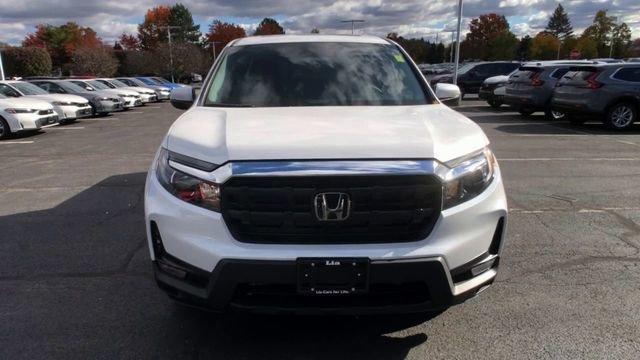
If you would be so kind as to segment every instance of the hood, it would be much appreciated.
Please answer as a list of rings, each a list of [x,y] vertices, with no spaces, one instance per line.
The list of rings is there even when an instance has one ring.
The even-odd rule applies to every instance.
[[[120,89],[125,89],[129,90],[134,91],[137,93],[155,94],[155,91],[152,89],[141,87],[135,86],[137,87],[130,86],[132,87],[124,87]]]
[[[17,98],[0,99],[0,107],[5,108],[9,108],[14,107],[35,109],[42,110],[53,109],[53,106],[48,102],[34,98],[26,97],[21,97]]]
[[[496,76],[490,77],[484,80],[484,83],[488,84],[492,84],[505,83],[508,81],[509,77],[508,75],[500,75]]]
[[[121,88],[118,88],[106,90],[106,89],[103,91],[110,91],[115,94],[120,94],[128,96],[135,96],[139,95],[139,93],[127,87],[128,88],[123,88],[125,87]]]
[[[63,94],[44,94],[42,95],[29,95],[28,97],[36,98],[41,99],[48,102],[66,102],[83,103],[87,103],[86,99],[82,97],[77,95]]]
[[[182,115],[171,127],[165,140],[165,146],[172,151],[206,161],[218,164],[231,160],[335,159],[400,159],[433,158],[443,161],[454,159],[486,146],[489,142],[480,127],[462,115],[441,104],[415,106],[380,106],[257,108],[239,108],[227,109],[207,107],[194,107]]]

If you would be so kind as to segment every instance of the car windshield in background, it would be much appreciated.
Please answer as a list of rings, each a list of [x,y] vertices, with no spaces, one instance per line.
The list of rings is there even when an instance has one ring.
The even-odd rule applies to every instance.
[[[115,79],[112,79],[108,81],[116,87],[125,87],[130,86],[120,81]]]
[[[111,88],[104,84],[100,82],[95,80],[90,80],[92,81],[87,81],[88,84],[96,89],[103,90],[107,90],[111,89]]]
[[[88,91],[84,88],[76,84],[69,81],[62,81],[57,84],[69,92],[74,93],[82,92],[86,92]]]
[[[48,92],[33,84],[24,82],[18,82],[10,84],[17,89],[22,93],[25,95],[45,95],[49,94]]]
[[[433,102],[428,96],[404,55],[394,45],[378,44],[313,42],[266,44],[232,47],[228,49],[210,84],[204,106],[243,106],[266,107],[297,106],[344,106],[367,105],[411,105],[428,104]]]
[[[169,84],[171,83],[167,80],[163,78],[155,77],[154,77],[150,79],[154,80],[160,84]]]

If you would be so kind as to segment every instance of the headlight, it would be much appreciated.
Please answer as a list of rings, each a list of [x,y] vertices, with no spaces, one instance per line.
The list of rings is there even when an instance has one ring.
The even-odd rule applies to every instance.
[[[443,200],[443,209],[447,209],[469,200],[475,197],[481,193],[489,186],[493,179],[497,162],[495,157],[488,147],[479,152],[473,153],[460,159],[454,160],[445,164],[445,168],[440,175],[445,181]]]
[[[117,96],[124,97],[128,97],[131,95],[123,94],[119,94]]]
[[[8,108],[4,110],[4,111],[11,114],[26,113],[33,113],[39,110],[36,109],[32,109],[16,108]]]
[[[213,183],[202,180],[172,168],[169,164],[169,153],[166,149],[162,148],[160,152],[156,166],[156,175],[158,180],[166,190],[178,198],[194,205],[218,212],[220,211],[220,189],[218,185]]]
[[[73,105],[73,103],[69,102],[56,101],[51,103],[54,105],[57,106],[64,106]]]

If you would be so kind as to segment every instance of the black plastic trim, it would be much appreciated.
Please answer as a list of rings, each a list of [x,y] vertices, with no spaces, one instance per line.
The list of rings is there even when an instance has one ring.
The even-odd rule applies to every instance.
[[[188,156],[180,154],[167,150],[169,153],[169,160],[173,161],[192,168],[204,171],[210,172],[214,170],[220,165],[201,160]]]

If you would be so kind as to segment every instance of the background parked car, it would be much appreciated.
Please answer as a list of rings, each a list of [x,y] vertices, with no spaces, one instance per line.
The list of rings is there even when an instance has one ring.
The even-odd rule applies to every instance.
[[[173,83],[161,77],[135,77],[144,83],[148,85],[158,85],[167,87],[172,90],[176,88],[183,87],[183,85],[181,84]]]
[[[510,76],[518,70],[514,70],[513,72],[508,75],[501,75],[495,76],[485,79],[479,91],[478,95],[480,99],[485,100],[493,108],[499,108],[504,102],[504,96],[505,92],[504,88],[507,84]]]
[[[630,63],[616,63],[612,64],[598,64],[575,66],[561,79],[553,94],[552,107],[555,110],[573,114],[579,116],[574,122],[584,122],[588,116],[598,116],[608,128],[619,130],[630,128],[637,121],[640,108],[640,64]]]
[[[594,62],[586,61],[544,61],[528,63],[521,67],[509,77],[508,83],[505,89],[504,103],[513,107],[523,115],[527,116],[537,111],[544,111],[546,117],[551,120],[558,120],[565,117],[564,113],[552,110],[551,105],[551,100],[554,89],[559,79],[566,74],[571,66],[581,64],[591,64]]]
[[[459,70],[457,84],[459,86],[462,93],[462,98],[466,94],[477,94],[483,82],[487,78],[499,75],[506,75],[517,69],[520,65],[520,63],[510,62],[480,62],[478,63],[470,63],[462,66]],[[453,83],[453,74],[448,75],[435,76],[431,81],[432,86],[440,82],[449,83]]]
[[[59,118],[59,123],[67,123],[72,122],[79,118],[87,117],[92,115],[92,109],[88,101],[84,98],[79,96],[66,94],[51,94],[33,84],[22,81],[2,81],[0,84],[0,94],[10,97],[31,97],[51,103]]]
[[[44,126],[56,124],[58,121],[58,117],[52,105],[45,101],[26,97],[12,98],[0,95],[0,139],[5,139],[15,133],[25,131],[38,130]]]
[[[78,79],[70,79],[70,81],[82,87],[88,91],[92,91],[101,90],[104,92],[110,93],[115,96],[122,98],[124,102],[123,107],[126,110],[136,106],[142,106],[141,96],[136,92],[130,90],[122,89],[112,89],[101,83],[94,80]]]
[[[30,80],[29,82],[37,86],[50,93],[57,94],[70,94],[83,97],[88,100],[92,108],[93,115],[105,116],[112,112],[123,110],[124,101],[120,98],[108,92],[99,91],[87,91],[82,87],[68,80]]]
[[[143,87],[137,87],[129,86],[115,79],[103,78],[96,78],[94,80],[99,82],[112,89],[121,89],[134,91],[138,93],[141,97],[142,103],[155,102],[157,101],[157,96],[154,90],[149,88]]]
[[[145,87],[153,89],[156,93],[157,97],[159,101],[164,100],[169,100],[170,96],[171,89],[167,86],[155,84],[147,84],[136,78],[132,77],[120,77],[115,79],[130,86],[134,86]]]

